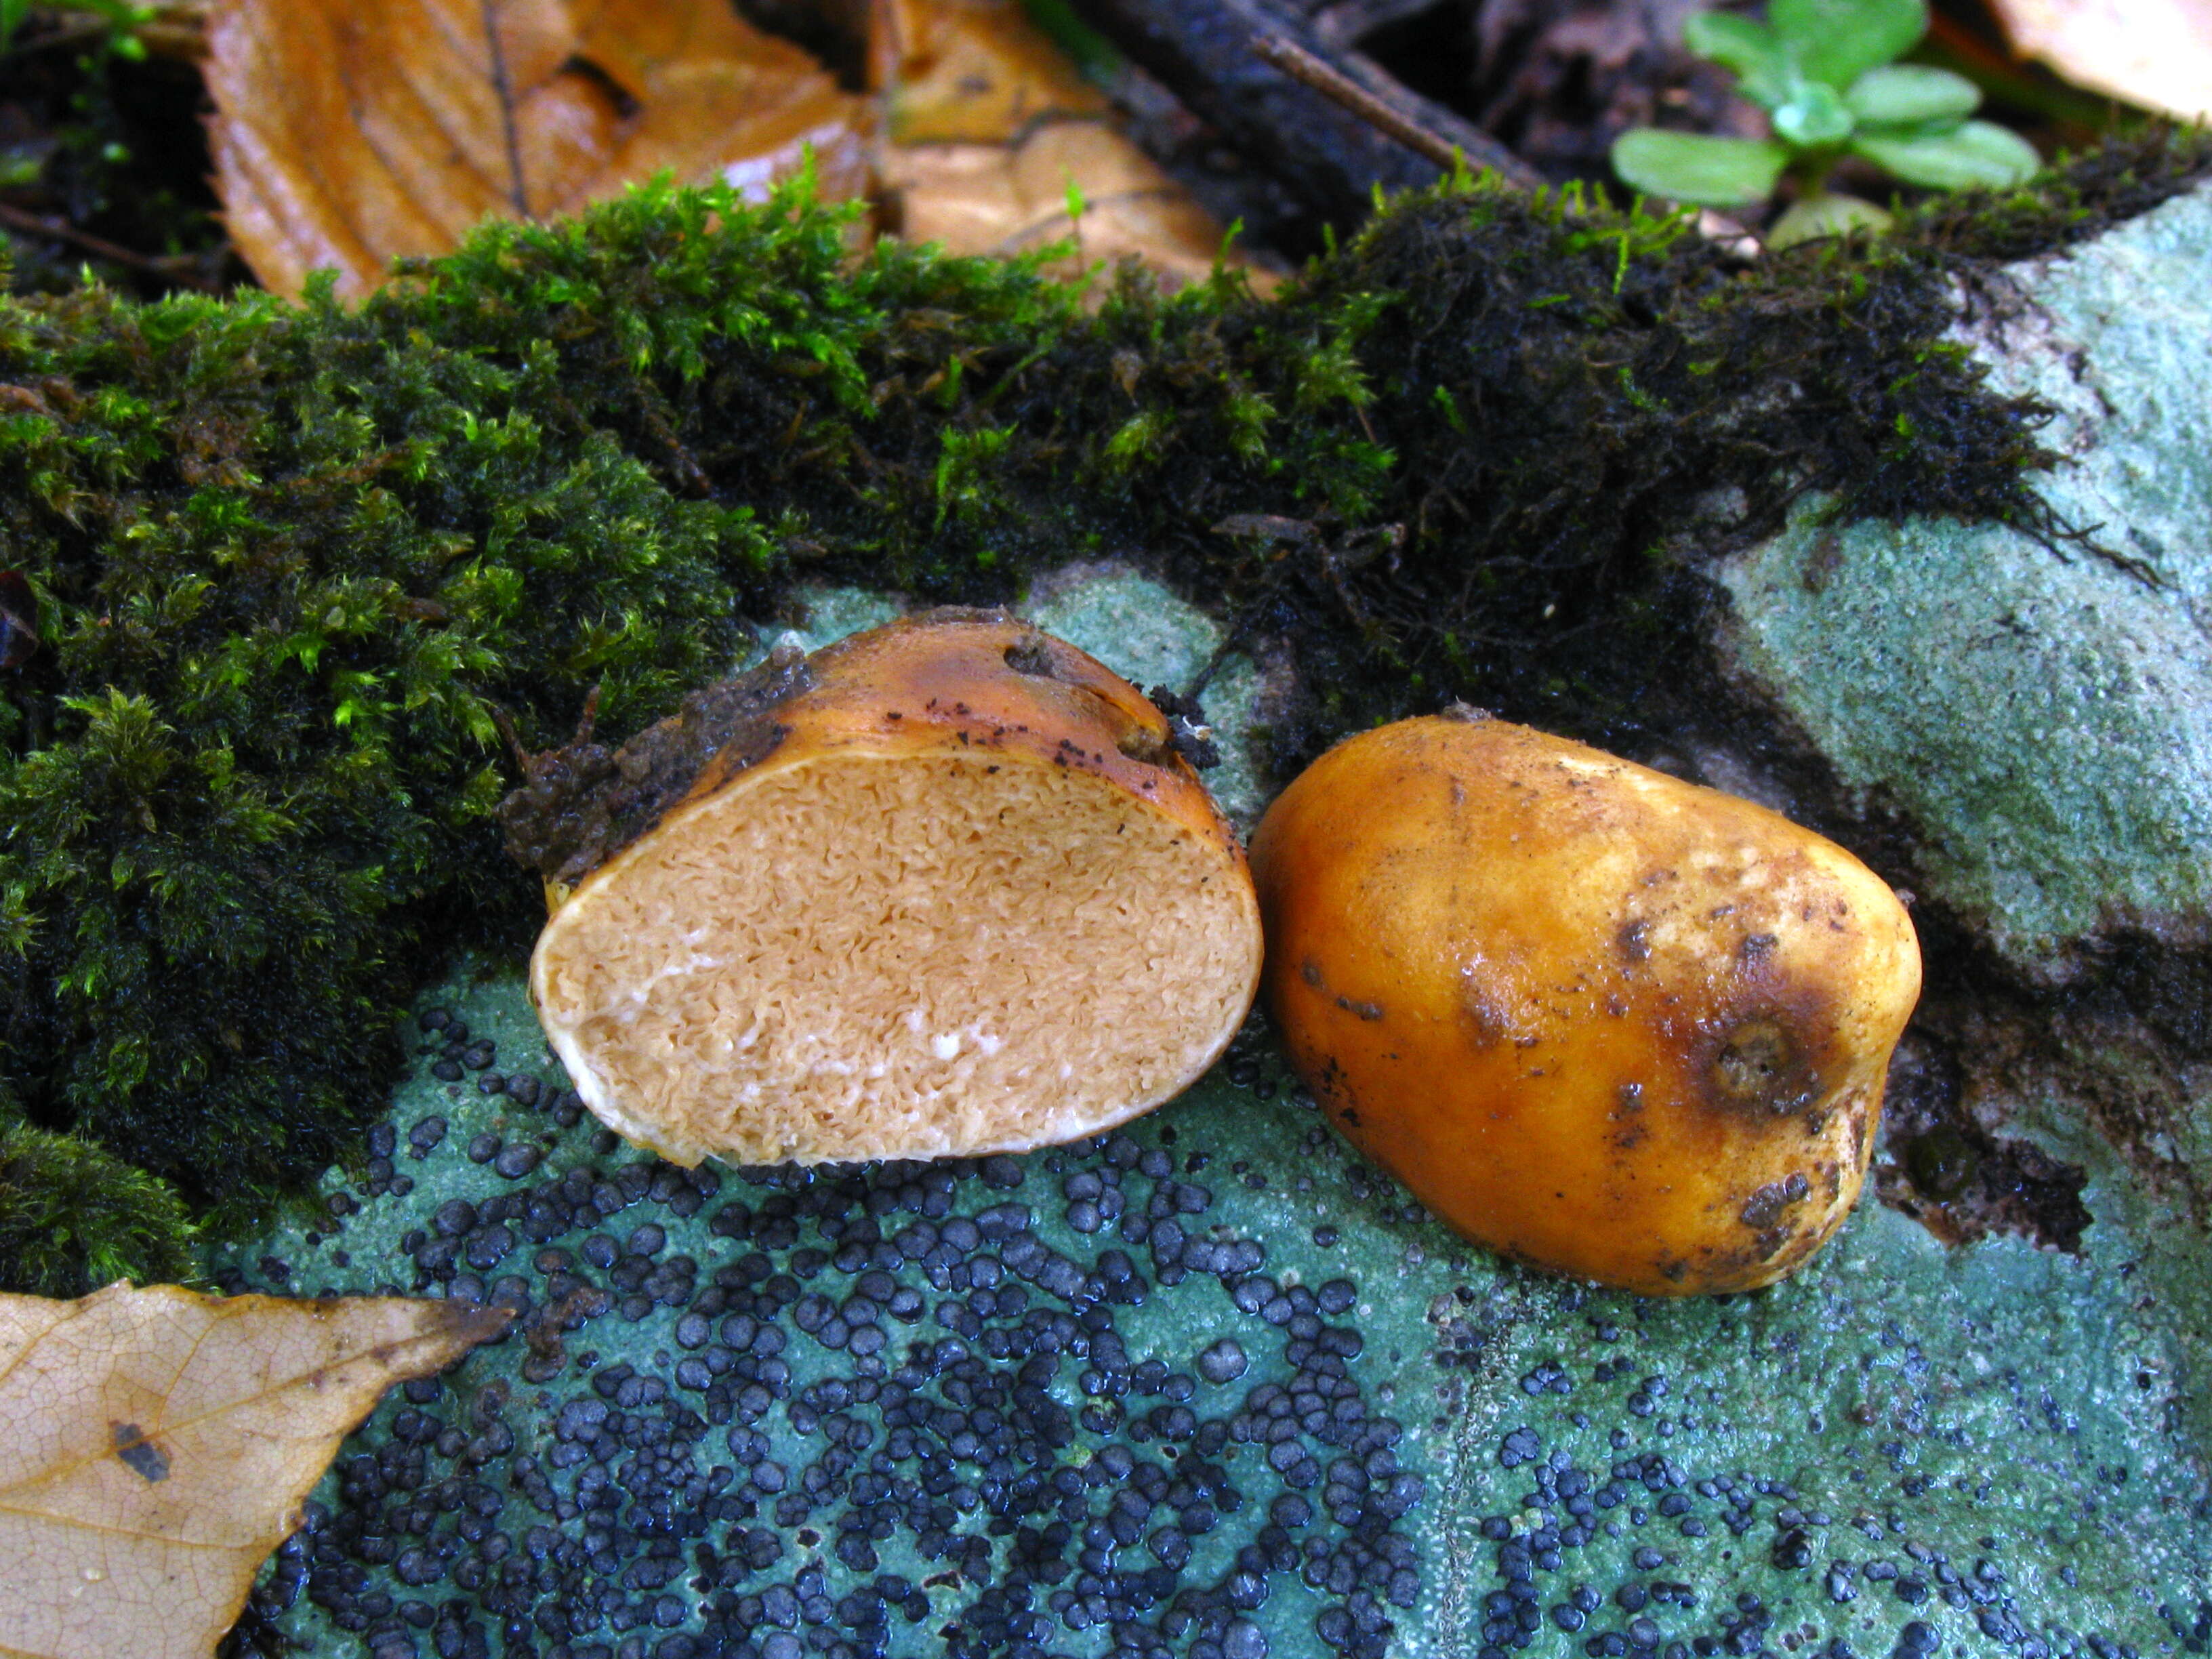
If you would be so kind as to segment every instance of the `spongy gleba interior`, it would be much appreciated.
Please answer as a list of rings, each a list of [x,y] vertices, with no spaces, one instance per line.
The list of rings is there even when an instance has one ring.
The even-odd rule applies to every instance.
[[[679,1162],[712,1154],[736,1163],[975,1154],[1076,1139],[1159,1103],[1209,1064],[1237,1027],[1255,974],[1249,895],[1220,848],[1095,774],[995,753],[869,755],[844,750],[768,770],[684,807],[591,879],[550,922],[537,965],[541,1017],[579,1088],[605,1119]]]

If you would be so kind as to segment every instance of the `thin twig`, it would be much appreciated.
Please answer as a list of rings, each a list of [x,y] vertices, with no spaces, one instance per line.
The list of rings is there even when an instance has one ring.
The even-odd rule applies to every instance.
[[[1255,56],[1302,83],[1319,92],[1395,140],[1449,172],[1466,163],[1464,152],[1409,118],[1308,50],[1280,36],[1261,34],[1253,40],[1250,49]]]
[[[488,50],[491,79],[500,112],[509,174],[511,202],[517,216],[526,222],[532,219],[523,169],[514,90],[499,31],[499,14],[493,0],[480,0],[481,18]]]
[[[103,259],[150,275],[162,281],[209,293],[222,292],[221,282],[191,269],[190,256],[149,256],[62,222],[45,217],[0,201],[0,225],[27,235],[47,238],[71,245]]]

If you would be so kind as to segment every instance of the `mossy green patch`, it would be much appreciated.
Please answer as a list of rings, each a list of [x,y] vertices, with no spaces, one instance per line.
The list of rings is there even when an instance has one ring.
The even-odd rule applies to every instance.
[[[454,937],[522,943],[538,897],[498,853],[489,816],[506,782],[495,708],[535,747],[564,738],[597,684],[601,731],[623,737],[730,665],[799,582],[858,582],[936,599],[995,600],[1071,557],[1125,556],[1218,606],[1233,638],[1287,647],[1307,693],[1282,708],[1272,753],[1291,761],[1349,727],[1458,695],[1590,732],[1621,726],[1680,647],[1680,560],[1654,560],[1694,530],[1713,546],[1770,526],[1805,488],[1832,489],[1845,517],[1930,512],[2057,530],[2027,489],[2038,406],[1995,393],[1943,337],[1958,261],[1929,236],[1801,252],[1744,272],[1671,221],[1465,182],[1392,204],[1365,234],[1267,302],[1228,274],[1169,299],[1125,273],[1095,308],[1036,270],[885,246],[854,257],[848,216],[789,191],[760,208],[724,192],[647,189],[570,225],[486,228],[457,256],[417,268],[356,312],[330,300],[129,302],[98,290],[0,305],[0,556],[35,592],[40,650],[0,686],[0,1075],[15,1109],[175,1183],[198,1205],[299,1188],[371,1109],[362,1081],[393,1064],[392,1014]],[[2127,190],[2203,173],[2212,141],[2138,143]],[[2062,237],[2024,198],[1975,210],[2008,234]],[[2057,187],[2090,204],[2118,189],[2102,156]]]
[[[193,1228],[179,1196],[166,1184],[83,1139],[19,1125],[0,1127],[0,1261],[7,1264],[8,1289],[60,1298],[74,1298],[120,1279],[142,1284],[188,1282],[197,1278]]]

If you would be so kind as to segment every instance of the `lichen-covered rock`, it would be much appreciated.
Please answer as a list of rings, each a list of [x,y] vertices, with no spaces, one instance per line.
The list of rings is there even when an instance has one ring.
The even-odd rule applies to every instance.
[[[2174,1333],[2174,1372],[2141,1371],[2145,1391],[2170,1390],[2174,1417],[2199,1461],[2212,1455],[2212,1404],[2203,1336],[2212,1316],[2212,191],[2202,185],[2067,251],[2015,263],[1980,284],[1962,333],[1996,386],[2049,404],[2054,465],[2036,486],[2058,520],[2084,534],[2050,542],[2007,526],[1911,518],[1899,525],[1830,525],[1808,501],[1782,534],[1717,568],[1730,605],[1717,641],[1739,685],[1775,712],[1841,787],[1845,811],[1873,821],[1947,945],[1918,1034],[1947,1079],[1919,1091],[1941,1121],[1903,1158],[1893,1191],[1946,1229],[1981,1206],[2019,1208],[2027,1181],[1942,1166],[1944,1148],[2011,1137],[2035,1172],[2069,1171],[2077,1221],[2045,1241],[2108,1261],[2130,1239],[2145,1315]]]
[[[1820,1260],[1789,1284],[1745,1297],[1664,1304],[1534,1274],[1468,1248],[1346,1146],[1262,1041],[1247,1040],[1192,1094],[1113,1135],[1023,1157],[817,1170],[674,1169],[599,1135],[544,1048],[516,972],[461,970],[418,1006],[411,1073],[355,1156],[323,1182],[326,1219],[282,1226],[216,1259],[233,1287],[442,1291],[523,1306],[517,1334],[390,1402],[349,1447],[257,1600],[251,1631],[304,1638],[319,1659],[363,1659],[416,1626],[430,1652],[528,1640],[543,1659],[778,1655],[1213,1654],[1250,1659],[1460,1659],[1505,1653],[1984,1654],[2072,1659],[2179,1653],[2203,1637],[2207,1558],[2202,1448],[2175,1410],[2191,1330],[2135,1273],[2154,1216],[2126,1207],[2124,1169],[2107,1154],[2089,1190],[2105,1224],[2073,1255],[2007,1236],[1949,1250],[1895,1210],[1865,1205]],[[1218,642],[1207,618],[1126,573],[1091,573],[1047,586],[1031,612],[1138,678],[1195,673]],[[885,613],[845,592],[818,597],[800,644]],[[1207,708],[1224,751],[1245,748],[1250,727],[1230,703]]]
[[[2071,979],[2118,934],[2137,929],[2181,945],[2212,945],[2212,190],[2199,187],[2079,247],[2013,267],[1972,327],[1977,354],[2006,390],[2045,399],[2057,412],[2044,438],[2060,457],[2037,487],[2062,520],[2088,533],[2087,543],[2044,542],[2020,529],[1925,519],[1832,526],[1819,500],[1804,503],[1784,533],[1718,568],[1733,609],[1720,641],[1736,670],[1800,729],[1863,808],[1903,813],[1918,843],[1917,888],[1966,918],[2018,973],[2049,984]]]

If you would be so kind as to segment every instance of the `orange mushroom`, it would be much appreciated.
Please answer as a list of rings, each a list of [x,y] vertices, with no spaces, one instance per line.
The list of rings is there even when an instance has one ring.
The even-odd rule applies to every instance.
[[[1866,1170],[1890,1054],[1919,994],[1920,962],[1911,923],[1893,890],[1843,848],[1764,808],[1472,710],[1371,730],[1330,750],[1277,799],[1254,836],[1252,859],[1267,933],[1267,995],[1295,1065],[1339,1128],[1469,1238],[1542,1267],[1656,1295],[1735,1291],[1771,1283],[1803,1263],[1848,1213]]]
[[[1079,650],[1003,613],[942,610],[913,617],[805,656],[785,650],[754,673],[693,695],[682,710],[612,753],[586,742],[531,759],[529,781],[501,808],[513,849],[547,877],[552,912],[532,956],[531,987],[546,1033],[586,1103],[612,1128],[676,1161],[804,1162],[1011,1152],[1089,1135],[1166,1101],[1197,1078],[1229,1043],[1255,995],[1261,952],[1256,904],[1238,841],[1176,746],[1170,722],[1133,688]]]

